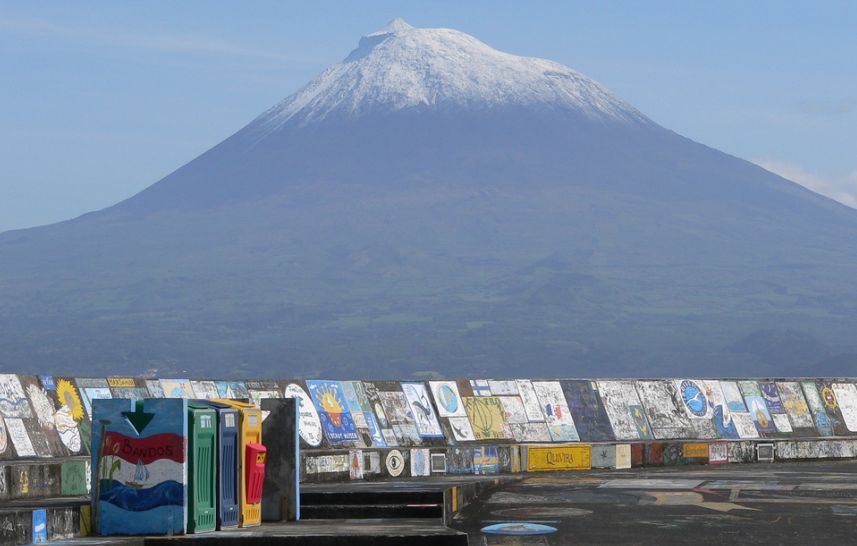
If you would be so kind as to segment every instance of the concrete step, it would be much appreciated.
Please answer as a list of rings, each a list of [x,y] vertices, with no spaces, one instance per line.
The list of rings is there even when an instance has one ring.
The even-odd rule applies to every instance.
[[[365,505],[345,504],[301,505],[301,517],[309,519],[369,519],[382,518],[386,519],[407,518],[426,518],[441,519],[443,515],[443,504],[430,503],[428,504],[373,504]]]
[[[350,505],[392,504],[412,504],[443,503],[443,491],[436,488],[432,490],[418,489],[365,489],[331,491],[301,491],[301,505],[320,505],[327,504]]]
[[[31,544],[39,534],[51,541],[72,539],[81,535],[81,507],[89,507],[89,500],[84,498],[52,498],[48,499],[20,499],[3,502],[0,506],[0,544],[7,545]],[[89,526],[84,521],[84,527]]]

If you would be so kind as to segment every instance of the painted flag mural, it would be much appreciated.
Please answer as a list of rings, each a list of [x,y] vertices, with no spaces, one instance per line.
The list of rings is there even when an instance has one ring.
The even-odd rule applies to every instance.
[[[93,400],[92,475],[92,512],[98,534],[106,535],[117,534],[184,534],[187,506],[187,472],[186,457],[187,435],[187,402],[183,399],[149,399],[141,401],[126,399]]]

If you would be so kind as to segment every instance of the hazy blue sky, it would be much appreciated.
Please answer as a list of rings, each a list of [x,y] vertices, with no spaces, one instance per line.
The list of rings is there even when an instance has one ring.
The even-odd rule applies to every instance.
[[[518,54],[551,58],[593,77],[661,124],[698,141],[761,164],[857,207],[857,2],[700,1],[601,3],[553,2],[294,2],[255,1],[233,2],[190,1],[13,3],[0,2],[0,231],[58,221],[111,204],[141,190],[231,134],[275,102],[292,93],[327,66],[344,58],[362,36],[400,15],[414,26],[455,28],[469,33],[496,48]]]

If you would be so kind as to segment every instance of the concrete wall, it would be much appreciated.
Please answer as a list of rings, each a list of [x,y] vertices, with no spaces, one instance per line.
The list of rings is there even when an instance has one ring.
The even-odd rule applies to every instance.
[[[258,404],[264,399],[289,397],[299,399],[298,415],[301,450],[300,472],[305,480],[337,480],[424,476],[442,472],[448,474],[492,473],[521,464],[527,452],[519,445],[631,443],[631,460],[651,464],[701,461],[702,456],[686,457],[683,446],[688,443],[726,442],[716,448],[716,460],[733,462],[755,460],[754,442],[775,440],[779,458],[855,456],[838,441],[857,436],[857,387],[853,379],[828,378],[798,379],[527,380],[468,379],[433,381],[236,380],[108,378],[85,378],[0,374],[0,462],[55,460],[61,457],[83,457],[91,452],[92,400],[108,398],[246,398]],[[72,495],[81,491],[79,469],[48,466],[28,471],[25,496]],[[22,487],[20,468],[1,467],[0,498],[11,498],[14,487]],[[615,447],[595,452],[594,465],[608,467],[615,463]]]

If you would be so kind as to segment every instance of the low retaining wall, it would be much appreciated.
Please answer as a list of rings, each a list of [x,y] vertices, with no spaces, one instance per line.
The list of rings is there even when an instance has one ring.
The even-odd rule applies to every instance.
[[[0,374],[0,467],[11,461],[51,461],[28,468],[9,466],[0,472],[0,499],[81,494],[88,486],[80,480],[79,462],[65,468],[54,461],[90,454],[92,400],[102,398],[239,398],[258,404],[265,398],[297,398],[300,402],[301,477],[304,481],[393,479],[439,475],[512,473],[530,467],[530,445],[590,446],[591,467],[741,462],[756,460],[756,443],[771,442],[778,458],[854,457],[849,437],[857,438],[857,387],[853,379],[833,378],[791,379],[528,380],[469,379],[421,381],[235,380],[149,379],[127,377],[85,378]]]

